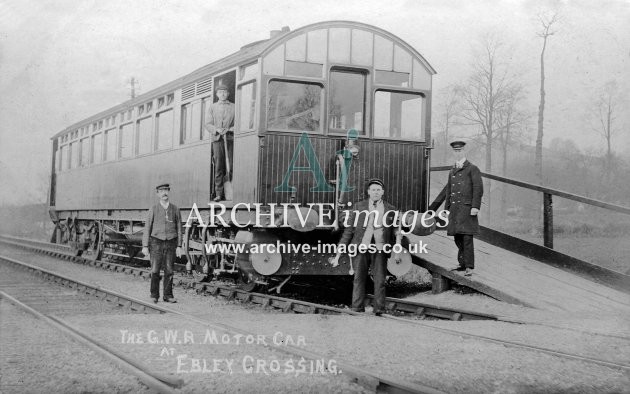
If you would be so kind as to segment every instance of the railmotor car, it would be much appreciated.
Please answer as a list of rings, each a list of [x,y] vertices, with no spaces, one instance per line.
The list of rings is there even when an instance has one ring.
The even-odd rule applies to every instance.
[[[401,210],[426,211],[428,200],[431,88],[433,68],[414,48],[387,31],[361,23],[342,21],[316,23],[293,31],[286,28],[271,32],[270,38],[246,45],[238,51],[167,84],[73,124],[52,137],[52,166],[49,211],[56,228],[51,241],[71,244],[77,251],[98,257],[104,252],[134,256],[138,251],[146,210],[155,200],[155,185],[163,181],[171,183],[171,200],[182,208],[182,218],[189,218],[184,245],[189,266],[197,270],[238,273],[244,284],[266,283],[270,278],[286,279],[295,275],[347,275],[352,269],[350,260],[333,268],[327,261],[328,253],[259,253],[207,250],[206,245],[271,243],[296,244],[334,243],[340,236],[331,228],[312,226],[320,220],[329,224],[336,220],[347,203],[364,198],[366,179],[381,178],[386,182],[386,199]],[[213,86],[228,85],[229,99],[235,103],[235,117],[231,184],[226,184],[226,201],[211,203],[215,196],[210,134],[203,129],[208,107],[216,100]],[[237,227],[230,220],[236,217],[244,224],[257,212],[245,209],[244,203],[259,203],[263,214],[279,203],[300,204],[299,212],[277,210],[258,226]],[[206,226],[217,205],[224,206],[227,226]],[[304,206],[310,203],[329,204],[330,211],[321,218]],[[305,226],[296,218],[297,213],[313,214]]]

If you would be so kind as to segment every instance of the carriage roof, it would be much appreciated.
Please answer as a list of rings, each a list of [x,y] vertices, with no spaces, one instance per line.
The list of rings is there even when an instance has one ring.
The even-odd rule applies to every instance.
[[[423,56],[407,43],[391,33],[371,25],[349,21],[328,21],[311,24],[292,31],[279,31],[278,36],[254,42],[246,45],[236,52],[200,68],[184,76],[115,106],[73,124],[54,135],[51,140],[77,128],[130,108],[154,97],[170,93],[179,88],[207,76],[237,65],[249,63],[264,55],[268,54],[277,47],[296,37],[314,30],[339,27],[358,29],[367,31],[388,39],[404,48],[425,68],[428,73],[432,75],[437,73]]]

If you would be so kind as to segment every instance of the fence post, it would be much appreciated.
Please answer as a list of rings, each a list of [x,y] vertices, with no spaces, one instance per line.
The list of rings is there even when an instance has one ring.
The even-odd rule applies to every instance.
[[[544,241],[544,246],[553,249],[553,214],[552,199],[552,195],[548,193],[544,193],[543,204],[543,217],[544,227],[543,231]]]

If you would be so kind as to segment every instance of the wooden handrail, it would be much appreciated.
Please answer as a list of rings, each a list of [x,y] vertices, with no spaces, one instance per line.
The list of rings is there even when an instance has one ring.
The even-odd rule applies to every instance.
[[[630,215],[630,208],[623,206],[609,203],[560,190],[546,187],[515,179],[482,172],[483,177],[532,190],[538,191],[546,194],[553,195],[591,205]],[[429,168],[432,171],[447,171],[451,169],[451,166],[437,166]]]

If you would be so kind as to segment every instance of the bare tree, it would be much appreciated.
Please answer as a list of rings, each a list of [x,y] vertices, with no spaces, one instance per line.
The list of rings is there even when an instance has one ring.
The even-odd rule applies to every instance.
[[[606,150],[603,175],[606,180],[609,180],[613,172],[613,165],[614,159],[612,149],[612,138],[617,130],[613,122],[616,120],[616,111],[617,107],[622,100],[618,85],[615,80],[611,80],[604,85],[594,107],[596,126],[592,129],[606,140]]]
[[[454,124],[454,120],[460,109],[459,87],[455,85],[449,85],[443,90],[442,95],[444,98],[443,104],[440,106],[441,112],[439,116],[439,120],[442,130],[443,144],[442,142],[443,151],[442,164],[447,162],[449,150],[448,145],[450,141],[450,126]]]
[[[509,147],[523,134],[524,126],[529,116],[520,110],[519,105],[523,98],[523,89],[521,84],[513,84],[505,91],[506,99],[502,108],[497,112],[498,122],[501,126],[498,134],[499,144],[502,154],[502,160],[501,175],[505,177],[507,174],[508,159],[507,159]],[[503,216],[506,213],[507,205],[507,184],[501,184],[501,212]]]
[[[543,131],[545,100],[545,90],[544,86],[545,80],[544,59],[547,43],[547,39],[556,33],[551,30],[553,24],[558,21],[558,13],[554,13],[550,16],[540,15],[539,19],[542,26],[542,30],[537,35],[543,39],[543,44],[540,57],[540,70],[541,74],[540,93],[540,99],[538,115],[538,130],[536,142],[535,159],[535,166],[536,178],[541,185],[543,181],[543,146],[542,148],[544,129]]]
[[[502,130],[504,117],[500,116],[501,111],[505,111],[514,93],[516,84],[514,77],[510,75],[508,65],[501,61],[502,56],[509,58],[503,51],[503,44],[495,33],[482,38],[479,49],[473,51],[474,59],[472,66],[472,72],[465,86],[461,87],[462,106],[461,117],[464,123],[478,127],[482,142],[485,146],[485,172],[492,172],[492,152],[493,142]],[[490,183],[487,179],[484,186],[488,208],[486,212],[491,213]]]

